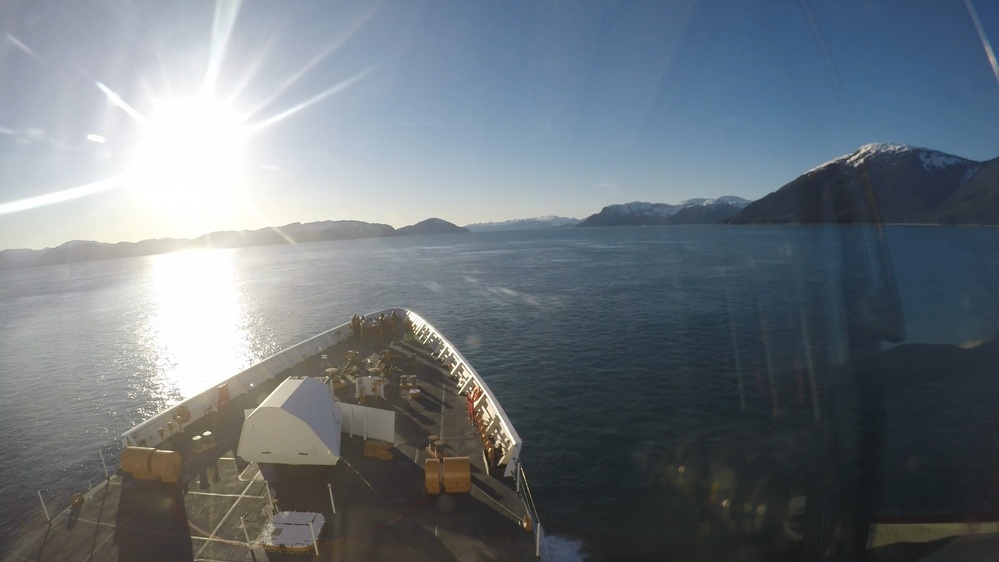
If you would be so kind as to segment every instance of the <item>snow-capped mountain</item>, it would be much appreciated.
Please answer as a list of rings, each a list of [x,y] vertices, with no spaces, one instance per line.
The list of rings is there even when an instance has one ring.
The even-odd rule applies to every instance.
[[[535,230],[560,227],[574,226],[580,223],[581,219],[548,215],[539,217],[509,220],[498,222],[475,223],[464,226],[470,231],[475,232],[509,231],[520,230]]]
[[[721,196],[716,198],[694,198],[681,201],[678,206],[682,208],[684,207],[701,206],[710,206],[723,204],[744,207],[752,201],[736,196]]]
[[[635,202],[605,206],[599,213],[592,215],[581,222],[579,226],[616,226],[639,225],[688,224],[712,224],[734,216],[751,201],[735,196],[723,196],[716,198],[698,198],[685,200],[676,205],[663,203]]]
[[[817,171],[831,165],[842,164],[857,168],[868,163],[884,162],[906,157],[914,154],[918,156],[924,170],[928,172],[937,169],[946,169],[956,166],[965,166],[970,163],[967,167],[971,172],[970,177],[978,168],[979,163],[960,157],[929,149],[890,143],[871,143],[861,147],[855,152],[837,158],[810,170],[806,175]]]
[[[982,223],[995,224],[999,219],[994,213],[991,219],[980,211],[984,208],[998,210],[995,182],[986,181],[985,168],[994,166],[995,161],[979,162],[930,149],[889,143],[874,143],[820,165],[750,205],[728,222],[737,223]],[[964,205],[965,211],[955,211],[954,205]],[[967,214],[968,209],[976,211],[976,219]],[[978,208],[968,207],[968,201],[973,201]]]

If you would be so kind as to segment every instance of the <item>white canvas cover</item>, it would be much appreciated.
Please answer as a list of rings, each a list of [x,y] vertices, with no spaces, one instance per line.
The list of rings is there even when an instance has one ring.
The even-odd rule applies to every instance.
[[[341,414],[331,389],[315,378],[289,378],[284,381],[245,419],[237,451],[238,455],[246,461],[298,465],[333,465],[339,460],[341,433]]]

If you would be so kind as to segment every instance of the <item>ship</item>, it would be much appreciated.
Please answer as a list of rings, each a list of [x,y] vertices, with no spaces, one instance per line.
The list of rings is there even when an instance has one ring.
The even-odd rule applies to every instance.
[[[360,316],[281,351],[129,429],[121,435],[120,469],[107,470],[104,481],[72,497],[66,506],[43,506],[45,523],[23,533],[4,560],[174,561],[186,560],[547,560],[541,521],[521,462],[522,440],[489,386],[457,348],[418,313],[402,308],[391,308]]]

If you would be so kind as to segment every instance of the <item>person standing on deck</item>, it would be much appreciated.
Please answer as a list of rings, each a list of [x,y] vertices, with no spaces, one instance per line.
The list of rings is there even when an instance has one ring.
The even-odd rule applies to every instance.
[[[360,317],[354,313],[351,318],[351,326],[353,335],[355,340],[359,339],[360,327]]]

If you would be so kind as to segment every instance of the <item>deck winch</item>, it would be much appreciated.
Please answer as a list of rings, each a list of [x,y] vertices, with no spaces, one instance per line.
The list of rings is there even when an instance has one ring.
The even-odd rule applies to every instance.
[[[469,457],[445,457],[441,459],[435,458],[425,460],[425,486],[428,494],[451,493],[468,493],[471,489],[471,466]]]
[[[175,483],[179,482],[182,462],[180,452],[142,447],[126,447],[121,453],[121,467],[123,471],[138,479]]]

